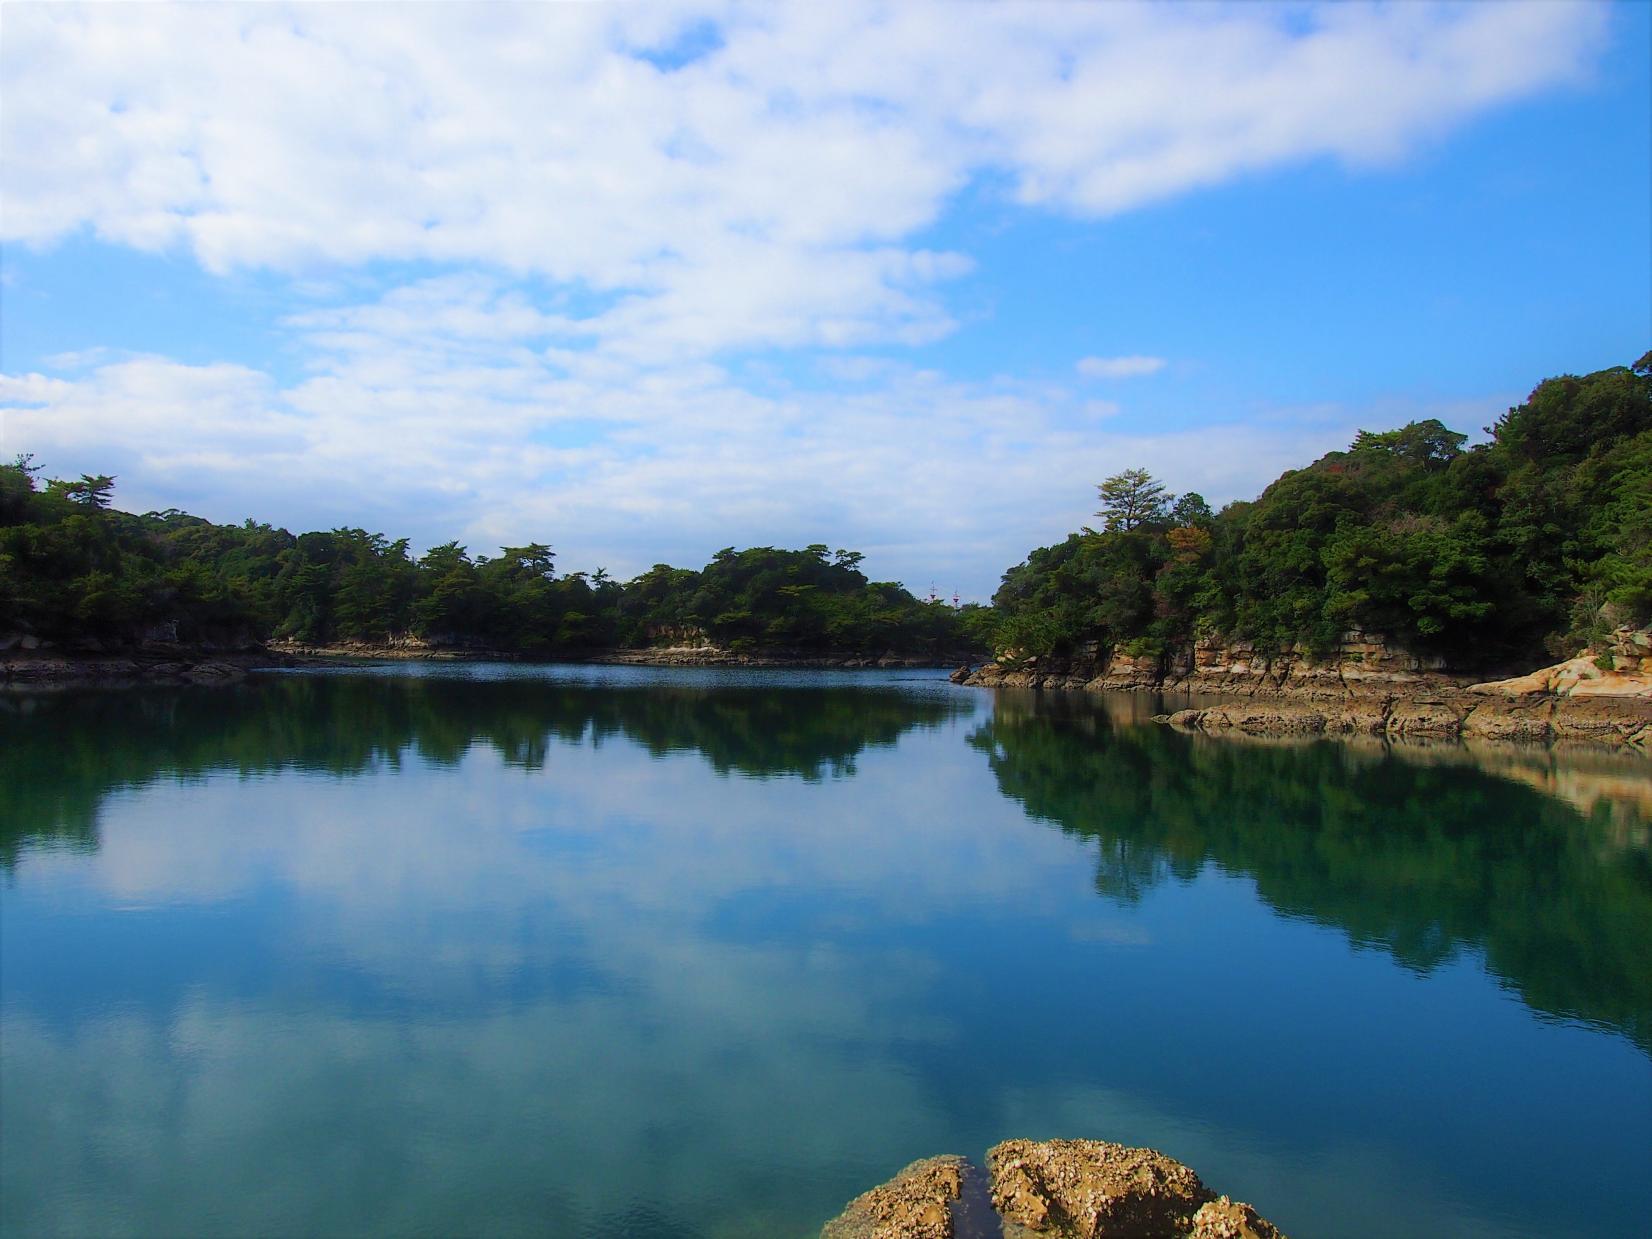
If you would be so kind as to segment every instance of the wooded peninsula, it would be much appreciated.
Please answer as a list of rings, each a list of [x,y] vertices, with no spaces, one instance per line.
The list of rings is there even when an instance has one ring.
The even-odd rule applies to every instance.
[[[1652,619],[1652,352],[1631,365],[1544,380],[1475,444],[1432,418],[1386,432],[1360,432],[1350,446],[1279,477],[1256,498],[1214,510],[1196,493],[1173,496],[1143,470],[1127,470],[1101,483],[1100,529],[1087,527],[1008,570],[990,608],[919,599],[898,583],[868,580],[853,550],[725,548],[700,570],[658,565],[624,583],[602,571],[558,573],[551,546],[536,543],[475,556],[453,541],[414,556],[409,541],[350,527],[297,534],[257,521],[222,526],[175,509],[136,515],[114,509],[112,476],[47,481],[27,454],[0,468],[0,648],[105,652],[160,641],[220,648],[282,640],[309,646],[385,644],[411,636],[434,649],[499,652],[550,659],[700,640],[737,654],[910,656],[941,661],[996,652],[1011,659],[1069,655],[1087,647],[1121,647],[1138,659],[1166,658],[1200,640],[1247,641],[1263,649],[1332,650],[1348,629],[1382,633],[1393,643],[1463,671],[1567,657],[1613,630]]]

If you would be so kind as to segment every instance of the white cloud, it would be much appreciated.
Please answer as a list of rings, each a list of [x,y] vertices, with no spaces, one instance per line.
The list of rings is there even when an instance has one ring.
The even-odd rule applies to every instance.
[[[1599,7],[1541,4],[1195,8],[1127,5],[983,6],[842,4],[826,5],[133,6],[7,5],[1,58],[5,239],[44,246],[78,230],[146,250],[189,250],[212,271],[269,266],[299,275],[386,259],[489,266],[596,291],[612,300],[586,329],[635,357],[672,357],[731,346],[854,345],[871,339],[922,342],[951,328],[932,286],[967,269],[967,258],[908,247],[961,187],[983,176],[1004,180],[1017,201],[1080,214],[1106,214],[1266,168],[1327,156],[1357,165],[1392,158],[1480,110],[1577,76],[1599,41],[1606,19]],[[649,57],[707,19],[722,37],[706,55],[670,70]]]
[[[1111,379],[1150,375],[1161,371],[1168,364],[1164,358],[1140,355],[1110,357],[1085,357],[1076,364],[1077,371],[1082,375],[1089,378]]]
[[[1060,538],[1090,516],[1096,481],[1127,466],[1148,466],[1175,490],[1198,489],[1214,500],[1249,495],[1284,468],[1349,440],[1355,418],[1324,415],[1145,432],[1118,423],[1119,406],[1060,386],[1005,379],[967,383],[886,360],[842,358],[852,373],[871,380],[848,388],[785,386],[758,392],[725,368],[702,362],[646,365],[551,345],[567,324],[532,307],[504,282],[469,276],[435,279],[392,291],[377,302],[296,315],[290,322],[306,373],[290,384],[241,365],[194,366],[154,357],[115,361],[64,377],[29,375],[0,379],[5,451],[32,450],[51,473],[108,472],[118,475],[117,502],[133,510],[179,505],[223,521],[254,517],[300,528],[365,525],[427,545],[456,535],[480,552],[535,539],[554,543],[566,568],[604,567],[624,578],[661,559],[696,567],[725,544],[830,542],[867,551],[872,574],[984,598],[1030,546]]]
[[[190,253],[211,272],[272,268],[311,306],[282,323],[302,372],[295,380],[231,361],[199,366],[113,350],[57,357],[63,371],[5,378],[0,403],[5,449],[35,451],[53,472],[116,472],[125,506],[187,506],[222,520],[250,515],[302,527],[365,523],[430,543],[456,534],[478,548],[548,537],[570,565],[637,571],[659,556],[694,564],[727,543],[827,541],[866,549],[874,573],[987,595],[1001,566],[1086,519],[1095,480],[1137,463],[1214,499],[1249,494],[1284,467],[1344,441],[1353,423],[1280,421],[1139,433],[1112,402],[1029,381],[964,382],[856,351],[925,343],[954,329],[943,291],[972,261],[924,236],[968,185],[1039,208],[1096,217],[1263,169],[1324,157],[1358,165],[1393,158],[1487,108],[1578,76],[1607,21],[1599,7],[1539,4],[1193,8],[1090,5],[897,6],[850,4],[772,6],[5,6],[0,65],[5,240],[43,247],[80,232],[145,250]],[[353,305],[340,301],[404,261],[439,273]],[[1085,358],[1088,379],[1153,373],[1162,358]],[[708,18],[721,36],[682,65],[658,54]],[[835,381],[836,390],[800,386],[793,369]],[[788,368],[775,353],[800,350],[815,364]]]

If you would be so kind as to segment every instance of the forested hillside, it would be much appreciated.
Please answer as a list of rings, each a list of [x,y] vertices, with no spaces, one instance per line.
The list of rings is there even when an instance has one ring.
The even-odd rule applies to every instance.
[[[1103,529],[1086,528],[1007,571],[996,597],[995,643],[1023,654],[1070,653],[1092,640],[1148,656],[1204,638],[1250,640],[1267,650],[1295,644],[1326,652],[1348,628],[1382,632],[1406,647],[1467,667],[1574,652],[1614,622],[1645,622],[1652,614],[1652,356],[1650,352],[1632,366],[1546,380],[1488,430],[1490,441],[1465,448],[1466,436],[1430,419],[1384,433],[1361,432],[1350,447],[1281,476],[1254,501],[1233,503],[1214,513],[1197,493],[1173,498],[1142,470],[1128,470],[1101,485]]]
[[[314,645],[415,635],[437,644],[548,656],[654,643],[695,630],[736,651],[775,648],[800,651],[951,655],[967,648],[964,614],[937,602],[921,602],[896,583],[868,581],[856,552],[826,550],[725,549],[700,571],[658,565],[627,585],[602,572],[557,574],[549,545],[506,547],[496,557],[474,556],[452,541],[414,558],[407,540],[346,528],[297,535],[266,524],[218,525],[176,510],[133,515],[111,507],[112,477],[43,481],[27,457],[0,467],[0,635],[18,631],[72,646],[127,645],[164,634],[186,643],[291,639]]]

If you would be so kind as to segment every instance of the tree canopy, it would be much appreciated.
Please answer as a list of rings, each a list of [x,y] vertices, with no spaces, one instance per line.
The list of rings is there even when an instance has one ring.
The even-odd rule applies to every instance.
[[[1101,483],[1103,530],[1077,533],[1008,570],[995,597],[994,636],[999,645],[1027,653],[1076,652],[1090,643],[1125,644],[1138,654],[1161,652],[1207,637],[1253,640],[1268,649],[1297,644],[1325,651],[1349,628],[1381,631],[1416,651],[1440,654],[1464,666],[1575,652],[1611,620],[1644,622],[1652,617],[1652,353],[1632,365],[1546,380],[1488,430],[1489,441],[1467,447],[1467,437],[1432,418],[1383,432],[1359,431],[1350,447],[1280,476],[1253,501],[1230,503],[1217,514],[1195,493],[1174,499],[1145,469],[1128,469]]]
[[[624,585],[602,570],[558,574],[553,547],[541,542],[502,548],[497,556],[476,556],[452,540],[414,557],[408,541],[354,527],[294,534],[265,524],[217,525],[175,509],[134,516],[109,506],[114,479],[104,476],[40,483],[38,467],[26,456],[0,468],[0,635],[15,629],[69,642],[130,643],[165,634],[186,641],[251,641],[284,637],[310,644],[375,642],[410,634],[441,645],[549,656],[703,636],[739,651],[779,648],[806,653],[949,655],[968,649],[971,612],[917,599],[897,582],[872,582],[860,571],[861,553],[815,545],[802,550],[725,548],[701,571],[659,565]]]

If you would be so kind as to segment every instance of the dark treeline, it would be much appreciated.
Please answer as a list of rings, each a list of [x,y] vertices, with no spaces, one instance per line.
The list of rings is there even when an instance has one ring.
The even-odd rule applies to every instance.
[[[1115,725],[1099,705],[1081,697],[1029,694],[1001,701],[970,741],[987,756],[1001,790],[1035,816],[1096,844],[1096,890],[1127,905],[1161,882],[1193,880],[1207,864],[1254,879],[1259,896],[1280,913],[1337,928],[1359,944],[1379,947],[1410,968],[1426,973],[1471,950],[1538,1009],[1615,1028],[1652,1053],[1652,979],[1641,944],[1652,940],[1652,864],[1637,839],[1647,822],[1630,806],[1631,820],[1616,819],[1611,801],[1597,798],[1587,812],[1521,784],[1518,766],[1504,778],[1465,762],[1459,752],[1360,747],[1339,741],[1238,743],[1188,735],[1169,728]]]
[[[42,481],[30,457],[0,467],[0,626],[67,644],[132,643],[163,633],[187,643],[289,639],[305,643],[378,642],[409,634],[442,645],[547,656],[655,643],[697,631],[737,651],[776,647],[806,652],[948,654],[968,648],[968,615],[936,602],[922,602],[897,583],[869,581],[860,570],[861,554],[814,545],[803,550],[723,549],[700,571],[658,565],[626,585],[600,571],[558,574],[549,545],[506,547],[496,556],[473,556],[453,541],[414,557],[407,541],[352,528],[296,534],[266,524],[218,525],[175,509],[138,515],[117,511],[110,503],[114,479],[104,476]]]
[[[655,755],[697,753],[719,773],[753,778],[794,777],[812,781],[851,774],[863,750],[889,746],[911,729],[936,727],[970,710],[970,700],[865,688],[648,687],[565,683],[539,678],[484,680],[442,676],[384,677],[304,675],[228,687],[156,689],[145,693],[68,693],[0,700],[0,871],[11,867],[31,845],[95,849],[99,806],[111,792],[144,786],[159,777],[188,780],[228,771],[244,776],[294,770],[343,776],[406,763],[452,766],[474,749],[492,749],[505,764],[535,772],[555,765],[556,753],[621,738]]]
[[[1249,640],[1268,650],[1295,645],[1326,653],[1349,628],[1383,632],[1408,648],[1470,666],[1572,654],[1615,622],[1645,622],[1652,614],[1652,357],[1650,352],[1633,366],[1547,380],[1489,429],[1490,441],[1465,449],[1466,437],[1431,419],[1383,433],[1361,432],[1350,447],[1281,476],[1254,501],[1232,503],[1215,513],[1197,493],[1173,498],[1143,470],[1128,470],[1101,485],[1103,529],[1087,529],[1009,569],[995,598],[995,643],[1025,654],[1074,653],[1090,642],[1125,645],[1136,656],[1162,655],[1200,639]]]

